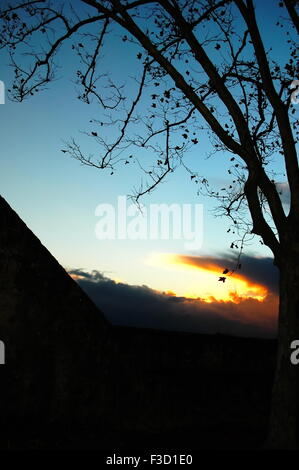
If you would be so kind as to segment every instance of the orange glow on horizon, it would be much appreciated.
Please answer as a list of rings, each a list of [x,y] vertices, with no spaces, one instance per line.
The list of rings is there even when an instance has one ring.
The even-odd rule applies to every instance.
[[[264,286],[247,279],[245,275],[238,273],[233,273],[233,275],[223,275],[227,280],[223,283],[217,281],[225,267],[203,257],[199,257],[195,260],[191,257],[174,254],[156,254],[151,254],[147,261],[151,265],[173,270],[187,273],[191,271],[199,275],[193,281],[192,286],[188,285],[187,279],[181,278],[181,287],[179,295],[192,299],[198,299],[207,303],[211,303],[216,301],[239,303],[246,299],[250,298],[263,302],[268,294],[268,289]],[[179,289],[171,289],[172,293]]]

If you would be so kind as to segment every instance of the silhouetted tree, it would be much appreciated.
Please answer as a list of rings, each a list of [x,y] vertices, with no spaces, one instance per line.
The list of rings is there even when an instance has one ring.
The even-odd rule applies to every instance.
[[[11,88],[11,97],[20,101],[46,87],[55,75],[55,57],[60,47],[70,40],[73,51],[78,54],[82,67],[77,72],[77,82],[82,88],[79,98],[88,104],[93,96],[105,110],[105,119],[92,121],[93,128],[88,134],[102,146],[102,157],[86,156],[74,139],[63,150],[87,165],[113,172],[118,164],[129,164],[136,156],[128,155],[129,147],[151,152],[152,158],[151,168],[143,168],[148,176],[147,184],[136,191],[136,199],[153,190],[179,163],[184,165],[183,156],[192,146],[200,146],[199,132],[208,132],[220,160],[228,162],[232,183],[220,192],[212,192],[206,179],[188,168],[192,182],[219,200],[222,211],[230,217],[234,227],[244,227],[246,212],[251,215],[245,224],[245,233],[258,235],[272,252],[280,275],[279,342],[270,425],[269,441],[273,446],[294,447],[298,444],[298,369],[290,361],[290,343],[299,336],[299,174],[296,150],[296,127],[299,121],[295,119],[296,90],[291,88],[296,77],[296,45],[294,37],[298,29],[297,2],[292,0],[260,2],[270,8],[279,7],[282,16],[273,27],[273,44],[278,36],[285,41],[276,53],[263,40],[260,27],[265,18],[256,18],[257,11],[252,0],[121,0],[78,0],[74,2],[53,2],[46,0],[18,1],[10,0],[2,5],[1,47],[8,48],[16,77]],[[97,74],[101,51],[106,45],[113,61],[113,51],[107,38],[108,33],[118,35],[121,43],[134,43],[136,47],[136,62],[130,65],[140,72],[135,82],[135,96],[126,97],[124,89],[106,74]],[[119,134],[112,143],[101,136],[101,128],[112,124]],[[284,207],[280,193],[281,187],[282,182],[290,193],[289,209]],[[275,162],[282,169],[283,181],[274,181],[277,176]],[[27,53],[21,61],[17,60],[17,54]]]

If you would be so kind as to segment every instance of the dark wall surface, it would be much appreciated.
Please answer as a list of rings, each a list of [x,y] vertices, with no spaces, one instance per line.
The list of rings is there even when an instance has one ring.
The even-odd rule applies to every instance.
[[[92,407],[96,415],[101,408],[99,398],[102,388],[103,346],[107,336],[108,324],[103,315],[64,270],[4,200],[0,196],[0,339],[5,343],[6,363],[1,369],[2,381],[1,394],[6,393],[6,397],[0,401],[1,421],[7,416],[11,420],[14,416],[26,419],[56,420],[66,416],[78,418],[90,413]],[[99,380],[93,380],[96,374]],[[90,409],[85,406],[88,401]]]

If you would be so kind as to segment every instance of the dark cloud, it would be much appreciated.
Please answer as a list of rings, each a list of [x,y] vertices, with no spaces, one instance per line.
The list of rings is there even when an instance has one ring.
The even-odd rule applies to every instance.
[[[242,255],[241,262],[241,269],[239,272],[242,274],[253,283],[260,284],[264,286],[273,293],[278,293],[279,272],[277,268],[273,263],[273,259],[269,257],[253,257]]]
[[[276,332],[277,304],[277,296],[270,292],[266,299],[262,302],[252,298],[240,300],[236,303],[232,302],[215,301],[207,303],[199,299],[191,299],[167,294],[156,291],[146,286],[138,286],[115,282],[98,271],[90,273],[78,269],[69,271],[87,294],[113,324],[171,330],[186,331],[211,334],[219,333],[240,336],[249,336],[264,337],[275,336]],[[254,268],[259,278],[267,279],[267,285],[272,286],[271,291],[275,292],[275,279],[270,280],[270,261],[264,257],[264,263],[253,261],[248,256],[245,263],[247,275],[254,277]]]
[[[289,186],[287,182],[284,182],[280,183],[276,183],[276,187],[278,191],[282,202],[286,207],[287,208],[289,208],[290,202],[290,190]]]

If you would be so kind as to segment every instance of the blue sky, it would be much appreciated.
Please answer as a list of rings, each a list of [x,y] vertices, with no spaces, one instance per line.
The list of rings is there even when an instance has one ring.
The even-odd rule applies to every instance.
[[[96,103],[89,105],[83,103],[76,98],[76,87],[73,82],[77,63],[70,51],[70,41],[59,53],[60,68],[57,80],[50,84],[48,89],[21,103],[10,102],[7,98],[5,105],[0,105],[1,141],[0,182],[2,195],[63,266],[69,269],[98,270],[112,278],[131,284],[140,285],[144,284],[155,289],[170,290],[183,294],[180,284],[189,283],[194,290],[199,280],[193,272],[179,272],[174,269],[166,269],[152,262],[152,254],[167,253],[189,254],[202,256],[222,254],[228,251],[232,238],[226,232],[228,221],[214,216],[212,210],[216,206],[213,200],[196,194],[196,186],[190,182],[190,176],[183,168],[179,168],[150,196],[143,199],[143,204],[155,203],[204,204],[203,247],[195,253],[187,253],[182,240],[133,241],[129,240],[98,240],[95,235],[96,222],[95,209],[99,203],[117,204],[117,196],[131,194],[134,186],[138,185],[141,174],[136,165],[121,166],[114,175],[81,165],[62,152],[64,141],[73,136],[82,143],[87,152],[94,151],[94,146],[79,131],[91,129],[89,119],[100,118],[103,112]],[[109,70],[113,76],[120,80],[129,75],[133,75],[138,64],[135,58],[137,49],[120,41],[117,35],[112,41],[102,63],[103,70]],[[193,169],[198,170],[219,187],[226,181],[227,165],[222,163],[218,155],[208,160],[205,155],[211,147],[207,136],[186,156],[186,161]],[[284,51],[278,40],[273,45],[273,27],[278,9],[276,1],[256,1],[262,23],[261,29],[266,42],[277,48],[277,57],[283,58]],[[0,78],[9,89],[13,73],[6,54],[1,52]],[[248,253],[269,256],[269,251],[256,242],[248,248]]]

